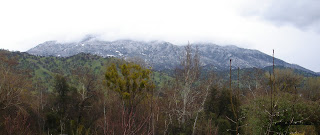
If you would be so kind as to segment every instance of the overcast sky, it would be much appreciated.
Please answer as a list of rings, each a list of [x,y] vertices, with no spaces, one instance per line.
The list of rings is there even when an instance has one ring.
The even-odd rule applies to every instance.
[[[25,51],[43,42],[50,40],[57,40],[61,42],[70,42],[78,40],[88,34],[93,34],[98,35],[102,39],[110,41],[121,39],[128,39],[148,41],[153,40],[163,40],[179,45],[186,44],[189,40],[191,43],[200,42],[210,42],[221,45],[229,45],[231,44],[246,48],[259,50],[272,56],[272,49],[275,49],[275,56],[288,62],[297,64],[317,72],[320,72],[320,0],[217,0],[196,0],[192,1],[184,0],[109,0],[37,0],[2,0],[0,4],[0,48],[11,50]]]

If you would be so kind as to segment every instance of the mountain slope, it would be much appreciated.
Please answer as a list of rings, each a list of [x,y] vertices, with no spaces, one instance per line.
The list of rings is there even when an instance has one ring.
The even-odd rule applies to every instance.
[[[94,38],[87,38],[79,42],[69,43],[59,43],[55,41],[48,41],[37,46],[27,51],[29,53],[34,55],[66,57],[78,54],[82,52],[107,57],[129,58],[136,57],[140,58],[157,70],[172,69],[179,65],[181,57],[184,51],[184,46],[180,46],[174,45],[168,42],[156,41],[148,42],[144,42],[128,40],[120,40],[111,42],[98,40]],[[197,43],[192,45],[193,47],[197,46],[198,47],[202,65],[207,68],[218,70],[225,70],[229,68],[229,59],[232,59],[232,67],[249,68],[255,67],[262,68],[272,65],[272,57],[257,50],[246,49],[233,46],[221,46],[213,44]],[[304,68],[298,65],[286,63],[286,62],[279,59],[275,59],[275,65],[292,68],[314,73],[313,71]]]
[[[40,81],[51,90],[54,77],[57,73],[68,77],[73,85],[76,85],[73,79],[76,72],[80,72],[79,69],[86,69],[97,76],[97,79],[103,80],[104,76],[107,66],[109,66],[113,63],[120,65],[126,62],[122,60],[117,58],[104,58],[100,56],[82,53],[68,57],[57,57],[49,56],[47,57],[30,55],[30,54],[22,52],[11,52],[0,49],[0,54],[3,54],[11,58],[15,58],[17,60],[18,64],[17,68],[22,69],[28,71],[32,77],[32,79],[36,82]],[[173,78],[166,74],[154,71],[152,75],[152,79],[156,86],[162,86],[166,82]],[[0,61],[1,63],[1,58]]]

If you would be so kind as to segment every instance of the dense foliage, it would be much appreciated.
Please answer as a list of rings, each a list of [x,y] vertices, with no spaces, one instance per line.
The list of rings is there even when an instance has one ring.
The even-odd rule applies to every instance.
[[[166,72],[154,71],[139,59],[131,59],[127,61],[114,58],[103,58],[95,55],[81,54],[66,58],[58,57],[47,57],[35,56],[23,53],[0,50],[0,134],[9,135],[21,134],[25,135],[60,134],[80,135],[103,134],[168,134],[173,135],[220,134],[320,134],[320,77],[304,76],[290,69],[277,68],[273,71],[267,71],[260,69],[244,69],[231,71],[231,81],[228,73],[216,72],[201,69],[200,57],[196,49],[194,50],[191,46],[187,46],[181,60],[181,65],[174,70]]]

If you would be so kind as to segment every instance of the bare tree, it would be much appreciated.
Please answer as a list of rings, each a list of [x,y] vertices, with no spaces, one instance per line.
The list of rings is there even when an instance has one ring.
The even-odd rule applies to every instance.
[[[210,87],[212,86],[214,78],[216,77],[214,76],[216,75],[213,74],[209,75],[207,80],[202,83],[204,84],[203,87],[201,89],[200,93],[202,94],[198,96],[202,97],[203,97],[203,98],[200,105],[199,106],[197,112],[196,110],[195,122],[194,120],[192,135],[194,135],[195,134],[197,122],[200,111],[201,113],[204,109],[204,106],[208,96]]]
[[[4,127],[10,130],[15,131],[14,127],[15,128],[21,129],[21,132],[26,131],[30,131],[29,127],[28,114],[25,108],[28,103],[25,99],[29,98],[30,93],[28,93],[32,86],[31,83],[28,71],[17,68],[18,64],[16,57],[10,56],[4,51],[0,51],[0,115],[3,116],[0,120],[0,124],[1,123],[5,123]],[[18,123],[23,121],[25,123]],[[4,122],[2,121],[4,117]],[[25,134],[30,134],[29,132]],[[16,127],[14,124],[17,124]],[[10,134],[12,133],[7,133]]]
[[[176,82],[178,83],[177,87],[182,101],[182,105],[180,119],[181,117],[181,123],[184,124],[186,120],[186,116],[188,115],[188,105],[189,105],[194,101],[194,97],[192,89],[192,85],[199,79],[200,73],[200,58],[198,52],[198,48],[196,48],[196,50],[194,54],[192,54],[192,48],[190,44],[188,44],[185,48],[185,53],[183,58],[182,59],[181,64],[181,68],[176,69]]]

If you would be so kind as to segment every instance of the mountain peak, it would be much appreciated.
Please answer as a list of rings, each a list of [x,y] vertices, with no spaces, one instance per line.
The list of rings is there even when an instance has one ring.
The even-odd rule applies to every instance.
[[[81,39],[80,43],[85,42],[91,41],[98,40],[97,37],[98,36],[92,35],[86,35],[85,37]]]
[[[65,57],[75,55],[82,52],[93,54],[105,57],[116,57],[121,58],[138,57],[142,59],[148,64],[153,66],[153,69],[161,70],[164,69],[172,69],[180,64],[180,58],[182,55],[184,50],[184,46],[179,46],[163,41],[151,41],[147,42],[143,41],[125,40],[118,40],[110,42],[106,41],[102,41],[93,36],[88,36],[79,43],[60,43],[53,41],[45,42],[27,51],[28,53],[36,55],[47,56],[58,56]],[[259,51],[255,50],[240,48],[234,45],[221,46],[210,43],[196,43],[191,45],[193,47],[198,46],[201,62],[204,67],[217,69],[218,70],[227,70],[229,66],[229,59],[233,59],[232,67],[249,68],[255,67],[262,68],[272,65],[272,57]],[[281,66],[313,72],[309,70],[297,65],[287,63],[279,59],[275,59],[275,65]]]

